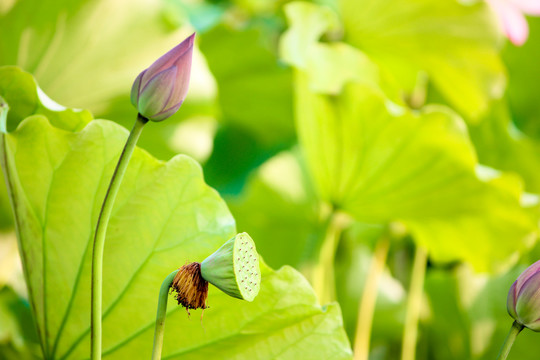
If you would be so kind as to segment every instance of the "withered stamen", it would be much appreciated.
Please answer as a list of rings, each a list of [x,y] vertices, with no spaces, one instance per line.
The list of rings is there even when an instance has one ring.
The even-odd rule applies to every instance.
[[[171,287],[172,291],[176,291],[176,297],[178,304],[184,306],[187,310],[192,309],[206,309],[207,307],[206,303],[208,291],[208,282],[201,276],[201,264],[196,262],[191,263],[181,267],[173,280]]]

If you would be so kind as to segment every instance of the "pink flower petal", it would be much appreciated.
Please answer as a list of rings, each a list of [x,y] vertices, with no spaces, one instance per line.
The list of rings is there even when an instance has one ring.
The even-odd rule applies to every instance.
[[[146,117],[153,120],[154,115],[165,109],[173,91],[178,70],[175,65],[157,74],[144,85],[140,91],[140,95],[138,105],[139,112]]]
[[[524,13],[530,15],[540,15],[540,0],[506,0],[511,3],[520,10]]]
[[[487,2],[496,14],[501,27],[508,38],[514,45],[521,46],[527,40],[529,31],[527,22],[525,17],[517,6],[511,1],[515,0],[487,0]]]
[[[539,272],[540,272],[540,260],[538,260],[530,266],[520,274],[516,281],[516,295],[520,292],[523,285],[527,280],[535,274]]]
[[[540,317],[540,273],[537,272],[528,278],[526,282],[525,282],[517,295],[517,301],[515,307],[518,318],[517,320],[522,324],[530,328],[531,330],[538,331],[537,327],[536,323]]]
[[[512,317],[517,320],[518,314],[517,316],[516,310],[517,294],[516,289],[517,281],[515,281],[512,285],[509,291],[507,299],[507,310],[511,317]]]

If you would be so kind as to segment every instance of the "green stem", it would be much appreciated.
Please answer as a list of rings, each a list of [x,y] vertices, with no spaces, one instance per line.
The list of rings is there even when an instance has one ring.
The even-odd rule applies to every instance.
[[[161,360],[162,347],[164,335],[165,321],[166,315],[169,290],[175,277],[179,270],[175,270],[166,277],[161,286],[159,294],[158,305],[156,317],[156,321],[153,346],[152,360]]]
[[[370,339],[379,282],[380,277],[384,269],[389,248],[390,242],[388,234],[384,234],[377,242],[370,267],[359,305],[358,313],[357,326],[354,345],[354,360],[367,360],[369,356]]]
[[[501,349],[498,358],[497,356],[497,360],[506,360],[507,357],[518,334],[523,330],[524,326],[514,321],[510,330]]]
[[[427,258],[427,251],[421,246],[416,247],[415,255],[411,277],[411,281],[408,296],[406,308],[406,315],[402,347],[402,353],[401,360],[414,360],[415,358],[416,347],[418,331],[418,322],[421,308]]]
[[[324,304],[335,300],[335,290],[334,265],[335,255],[341,234],[342,230],[344,229],[346,220],[342,214],[334,212],[329,216],[328,224],[325,236],[319,255],[319,259],[313,273],[313,288],[321,304]]]
[[[115,200],[117,194],[135,146],[144,126],[149,120],[139,114],[133,128],[130,133],[113,174],[101,208],[96,227],[93,245],[92,262],[91,303],[91,359],[96,360],[101,359],[102,331],[102,275],[104,246],[107,228]]]

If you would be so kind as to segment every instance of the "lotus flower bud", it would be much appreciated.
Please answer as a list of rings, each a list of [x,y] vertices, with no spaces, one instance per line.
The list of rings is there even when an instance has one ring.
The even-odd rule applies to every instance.
[[[540,331],[540,259],[523,272],[512,285],[509,292],[507,300],[507,309],[509,314],[520,324],[534,331]]]
[[[184,306],[189,314],[189,309],[207,308],[206,302],[208,291],[208,281],[212,284],[230,296],[252,302],[259,292],[261,279],[258,254],[253,241],[247,233],[241,233],[229,240],[201,263],[194,262],[181,267],[173,280],[171,287],[176,293],[178,304]]]
[[[131,92],[131,101],[141,115],[153,121],[161,121],[166,119],[176,113],[185,99],[188,90],[191,68],[193,48],[195,32],[178,45],[157,60],[148,68],[139,74],[133,84]]]

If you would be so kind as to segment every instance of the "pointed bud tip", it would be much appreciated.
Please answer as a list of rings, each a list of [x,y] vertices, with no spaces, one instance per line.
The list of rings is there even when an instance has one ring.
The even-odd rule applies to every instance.
[[[187,38],[185,39],[191,43],[189,44],[193,44],[195,36],[196,36],[196,32],[194,32]]]
[[[172,49],[164,55],[161,57],[164,59],[168,58],[172,56],[175,57],[179,57],[190,51],[192,51],[194,42],[194,39],[196,34],[195,32],[183,40],[177,45]]]

